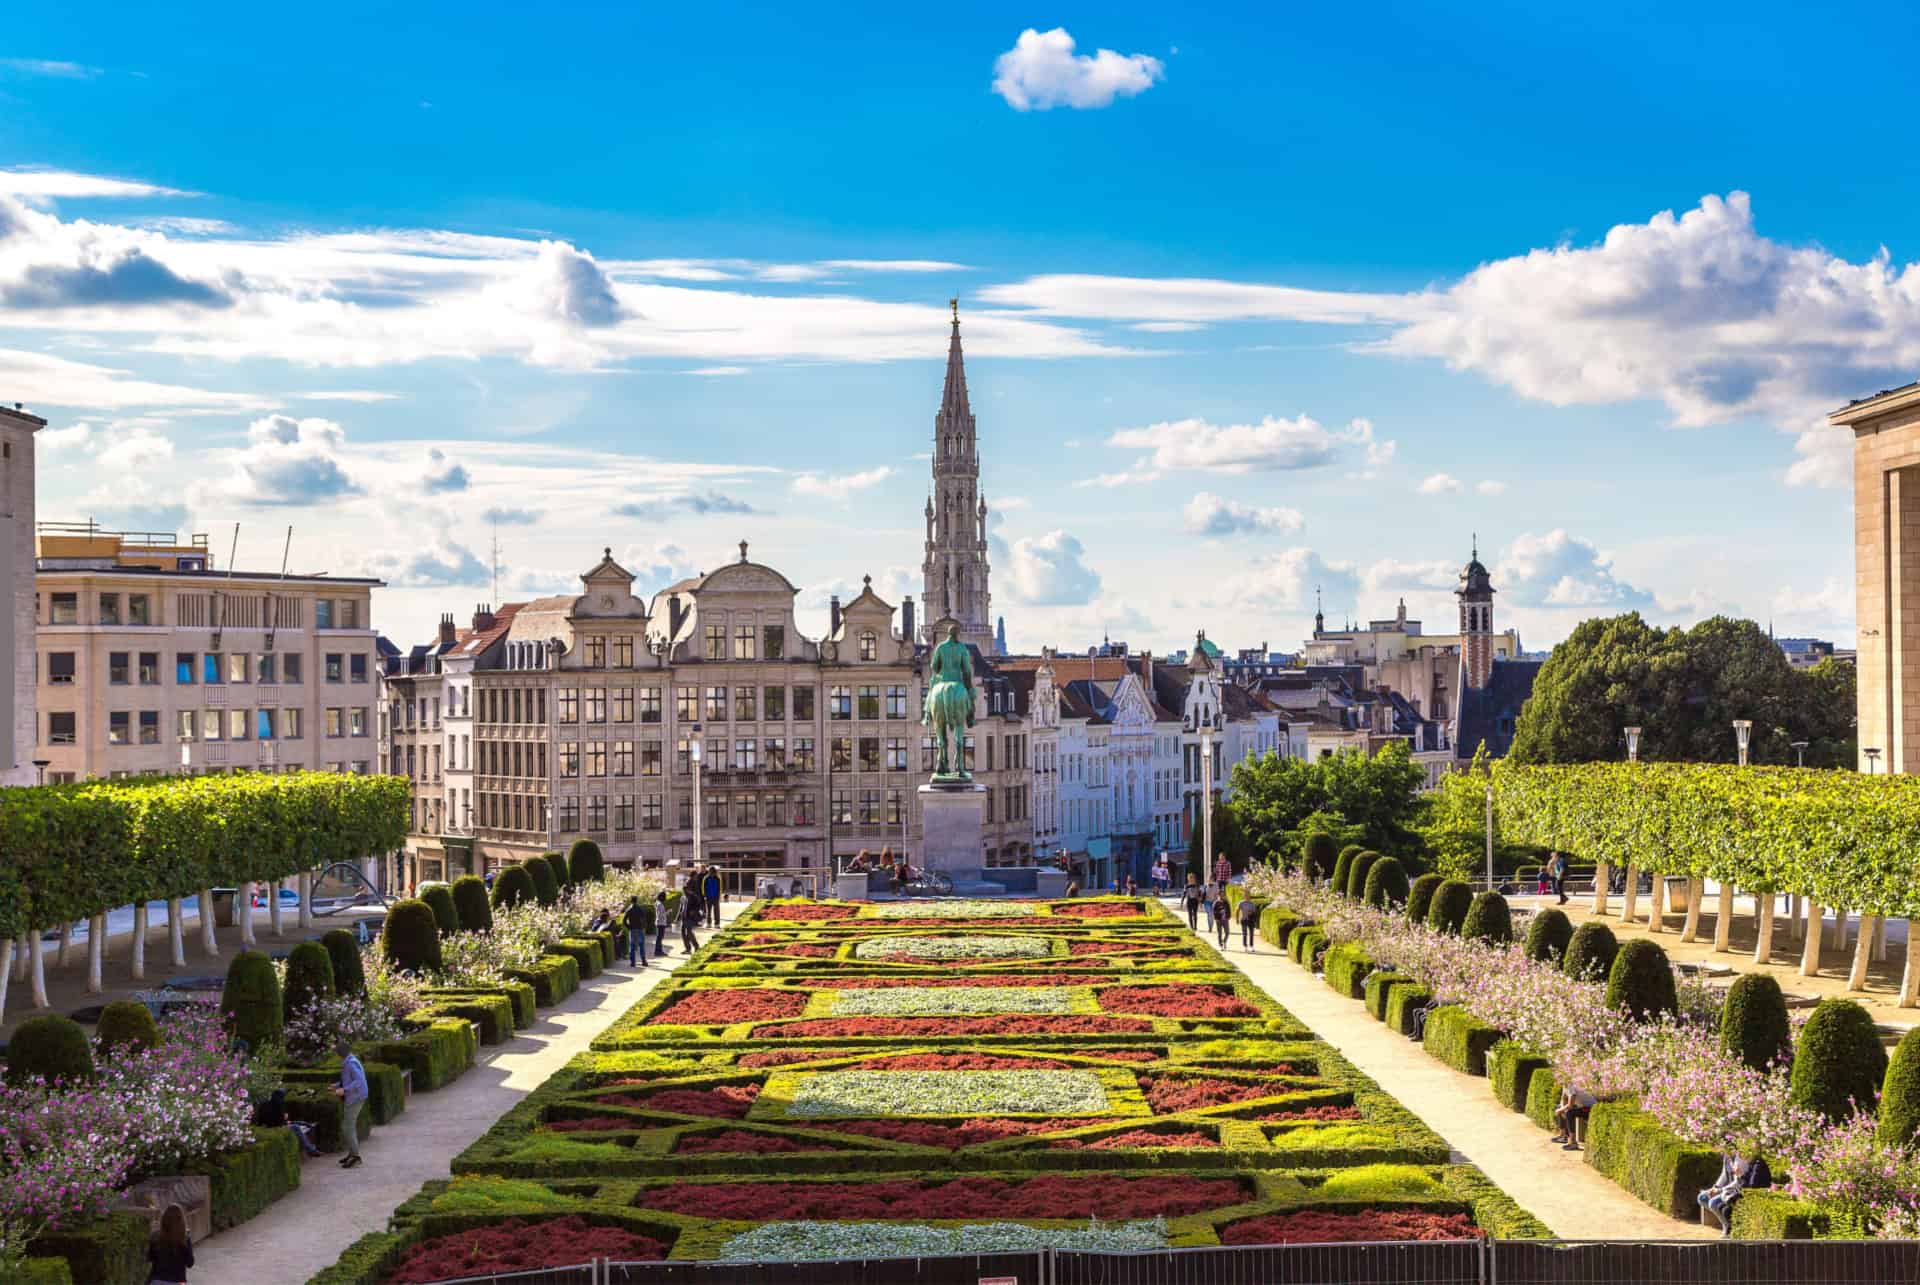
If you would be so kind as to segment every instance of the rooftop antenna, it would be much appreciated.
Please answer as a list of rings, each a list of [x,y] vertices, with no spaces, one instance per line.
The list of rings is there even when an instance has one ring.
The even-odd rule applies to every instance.
[[[495,604],[500,601],[498,588],[499,566],[499,549],[496,520],[492,525],[491,554],[492,595]]]
[[[288,564],[290,556],[290,548],[293,526],[289,523],[283,549],[283,560],[280,574],[282,579],[286,578],[288,571]]]
[[[235,561],[237,557],[237,543],[240,527],[240,523],[236,521],[230,549],[228,580],[232,579],[235,568]]]

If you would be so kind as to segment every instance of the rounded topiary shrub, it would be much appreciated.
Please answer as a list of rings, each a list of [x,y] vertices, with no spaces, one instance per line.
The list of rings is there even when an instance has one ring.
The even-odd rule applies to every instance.
[[[1555,908],[1547,908],[1536,913],[1528,927],[1525,943],[1526,956],[1534,960],[1551,963],[1564,959],[1574,932],[1573,925],[1565,913]]]
[[[1902,1148],[1909,1144],[1920,1129],[1920,1026],[1908,1031],[1899,1043],[1887,1068],[1880,1098],[1876,1140],[1888,1148]]]
[[[1381,858],[1380,854],[1370,851],[1365,851],[1355,856],[1349,867],[1347,883],[1344,888],[1346,895],[1359,901],[1364,895],[1367,876],[1371,869]]]
[[[1426,922],[1434,893],[1444,881],[1444,877],[1436,873],[1425,873],[1412,881],[1406,903],[1406,913],[1410,921],[1417,923]]]
[[[1363,892],[1366,904],[1383,909],[1403,904],[1407,901],[1410,889],[1405,869],[1397,858],[1386,856],[1373,863],[1368,872]]]
[[[108,1056],[119,1050],[138,1051],[155,1047],[159,1039],[158,1029],[152,1013],[146,1005],[137,1001],[123,1000],[109,1003],[103,1009],[95,1031],[95,1043],[102,1055]]]
[[[273,962],[266,954],[256,951],[244,951],[235,956],[228,969],[220,1001],[220,1009],[226,1016],[230,1033],[251,1051],[282,1039],[284,1013],[281,988]]]
[[[332,998],[336,991],[331,956],[327,948],[319,942],[302,942],[289,953],[283,996],[283,1009],[289,1021],[316,1001]]]
[[[1303,868],[1309,879],[1318,880],[1329,878],[1338,859],[1338,851],[1336,841],[1333,836],[1324,832],[1319,832],[1309,836],[1303,848],[1302,855]]]
[[[1504,945],[1512,941],[1512,928],[1510,910],[1504,897],[1497,892],[1489,890],[1478,894],[1473,898],[1461,927],[1461,935],[1466,938],[1477,939],[1493,945]]]
[[[1343,892],[1347,885],[1348,876],[1354,859],[1359,854],[1359,849],[1349,846],[1337,855],[1330,881],[1332,891]]]
[[[417,973],[437,970],[443,965],[438,924],[433,911],[426,903],[415,898],[395,902],[389,909],[380,939],[383,955],[399,970]]]
[[[460,927],[465,932],[484,932],[492,929],[492,912],[487,887],[480,877],[469,874],[454,880],[451,891]]]
[[[522,865],[504,867],[496,875],[492,886],[491,903],[493,909],[506,909],[523,903],[537,900],[536,887],[528,869]]]
[[[1647,1021],[1660,1015],[1677,1013],[1677,994],[1672,966],[1664,950],[1656,944],[1643,938],[1635,938],[1621,945],[1607,976],[1605,1002],[1610,1009],[1623,1009],[1636,1020]]]
[[[1616,937],[1607,925],[1594,919],[1579,925],[1574,931],[1562,960],[1562,967],[1569,976],[1579,979],[1603,981],[1609,977],[1619,946]]]
[[[1438,931],[1454,935],[1459,934],[1474,900],[1471,888],[1464,880],[1446,879],[1434,890],[1426,918],[1427,925]]]
[[[1842,1121],[1856,1109],[1873,1113],[1887,1070],[1888,1060],[1867,1010],[1855,1001],[1830,998],[1819,1001],[1804,1027],[1795,1050],[1790,1082],[1790,1100],[1797,1105],[1818,1112],[1834,1122]]]
[[[541,906],[554,906],[559,898],[560,884],[552,865],[542,857],[531,857],[522,864],[532,881],[535,899]]]
[[[565,888],[572,883],[567,860],[564,854],[557,851],[549,851],[540,858],[546,862],[554,875],[557,888]]]
[[[335,928],[322,935],[321,942],[329,957],[335,993],[342,996],[363,996],[366,989],[360,945],[354,934],[349,930]]]
[[[437,927],[443,936],[460,932],[462,927],[450,886],[436,884],[420,891],[419,899],[426,903],[434,914]]]
[[[1720,1021],[1721,1040],[1727,1052],[1760,1072],[1791,1051],[1791,1031],[1785,999],[1778,982],[1769,974],[1751,973],[1740,976],[1728,990]]]
[[[570,847],[566,859],[570,883],[580,884],[603,881],[605,872],[603,854],[598,844],[589,838],[578,838]]]
[[[7,1078],[15,1082],[34,1076],[50,1081],[76,1082],[90,1078],[95,1073],[92,1052],[85,1030],[69,1017],[48,1014],[29,1018],[14,1031],[7,1044]]]

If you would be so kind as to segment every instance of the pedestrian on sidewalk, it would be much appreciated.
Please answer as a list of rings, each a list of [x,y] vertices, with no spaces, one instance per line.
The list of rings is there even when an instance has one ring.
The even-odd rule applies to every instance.
[[[341,1167],[351,1169],[359,1166],[362,1162],[358,1137],[357,1122],[368,1096],[368,1085],[364,1068],[347,1041],[341,1039],[335,1047],[341,1058],[340,1082],[333,1089],[334,1094],[341,1099],[341,1130],[348,1153],[340,1162]]]
[[[699,944],[695,929],[701,926],[704,918],[704,903],[696,884],[689,884],[683,891],[680,907],[679,917],[683,950],[689,954],[698,949]]]
[[[651,909],[637,895],[631,898],[623,917],[627,935],[630,967],[646,967],[645,941],[653,930]]]
[[[149,1238],[149,1285],[185,1285],[188,1269],[194,1265],[194,1256],[183,1210],[178,1204],[170,1204],[162,1215],[159,1229]]]
[[[1256,931],[1262,906],[1251,897],[1242,900],[1239,910],[1239,920],[1242,932],[1243,949],[1251,953],[1256,950]]]
[[[1550,856],[1548,867],[1549,879],[1553,894],[1558,897],[1558,905],[1565,905],[1569,901],[1564,889],[1569,867],[1566,855],[1555,850]]]
[[[1187,884],[1184,894],[1184,898],[1190,930],[1197,932],[1199,913],[1204,901],[1204,890],[1198,885],[1196,874],[1188,873]]]
[[[1212,909],[1212,916],[1219,947],[1223,950],[1227,947],[1230,923],[1230,914],[1227,901],[1223,894],[1215,898]]]
[[[654,948],[657,958],[671,952],[664,946],[665,936],[671,920],[671,916],[666,892],[663,887],[657,892],[653,902]]]
[[[701,892],[705,908],[705,920],[708,926],[719,927],[722,890],[721,878],[716,866],[709,864],[701,883]]]

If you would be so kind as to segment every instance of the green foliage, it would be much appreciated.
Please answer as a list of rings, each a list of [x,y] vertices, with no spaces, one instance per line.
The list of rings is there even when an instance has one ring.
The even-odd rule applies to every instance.
[[[1369,850],[1356,855],[1350,864],[1347,874],[1347,880],[1341,889],[1346,895],[1355,900],[1360,900],[1364,894],[1367,874],[1380,859],[1380,854]]]
[[[1659,1126],[1652,1117],[1641,1112],[1631,1100],[1596,1104],[1589,1118],[1587,1162],[1651,1206],[1677,1218],[1697,1216],[1696,1193],[1713,1184],[1723,1160],[1713,1149],[1687,1143]]]
[[[1327,985],[1347,998],[1363,998],[1363,982],[1375,966],[1371,957],[1357,944],[1347,943],[1329,948],[1324,959],[1324,975]]]
[[[1609,1008],[1626,1010],[1635,1020],[1650,1021],[1662,1014],[1673,1014],[1678,1012],[1677,991],[1671,964],[1663,948],[1644,938],[1634,938],[1620,946],[1608,974],[1604,1001]]]
[[[1410,890],[1405,869],[1397,858],[1386,856],[1376,861],[1368,871],[1363,888],[1363,898],[1368,905],[1383,909],[1406,903]]]
[[[605,866],[602,852],[598,844],[591,839],[583,837],[575,840],[568,852],[566,860],[570,882],[576,885],[603,881],[605,875]]]
[[[57,1230],[42,1231],[28,1244],[28,1256],[64,1259],[74,1281],[94,1285],[144,1285],[149,1278],[147,1251],[150,1233],[147,1216],[134,1213],[111,1213],[100,1219]]]
[[[1562,961],[1563,970],[1570,976],[1579,979],[1604,980],[1609,977],[1619,950],[1619,944],[1610,927],[1597,920],[1586,920],[1575,929]]]
[[[185,1166],[187,1173],[208,1176],[210,1188],[210,1220],[215,1233],[245,1222],[300,1185],[300,1150],[290,1128],[257,1129],[250,1145],[219,1153]]]
[[[1410,886],[1406,907],[1406,913],[1409,920],[1417,923],[1426,921],[1434,894],[1445,880],[1440,874],[1428,873],[1415,878]]]
[[[1888,1060],[1867,1010],[1855,1001],[1830,998],[1819,1001],[1802,1029],[1791,1069],[1790,1097],[1793,1102],[1839,1123],[1857,1109],[1873,1112],[1887,1071]]]
[[[415,973],[437,972],[443,966],[438,923],[435,913],[424,901],[407,899],[395,903],[389,908],[379,941],[383,954],[398,970]]]
[[[432,910],[440,935],[451,935],[462,931],[462,926],[450,887],[439,883],[421,890],[419,898]]]
[[[1450,879],[1442,882],[1433,894],[1426,920],[1427,925],[1437,931],[1455,935],[1460,933],[1474,900],[1471,888],[1462,880]]]
[[[412,1086],[415,1092],[433,1091],[445,1086],[473,1064],[479,1046],[466,1019],[435,1019],[424,1029],[414,1031],[400,1040],[371,1043],[356,1051],[365,1059],[369,1053],[376,1060],[394,1065],[412,1073]]]
[[[159,1041],[157,1025],[149,1008],[139,1001],[123,1000],[109,1003],[103,1009],[95,1031],[95,1042],[102,1055],[121,1049],[145,1050],[153,1048]]]
[[[363,996],[366,988],[363,963],[359,943],[350,930],[335,928],[324,933],[320,941],[329,956],[336,993],[343,996]]]
[[[228,969],[220,1001],[221,1010],[226,1015],[230,1032],[251,1051],[281,1040],[284,1027],[284,1011],[280,985],[273,962],[266,954],[256,951],[245,951],[235,956]]]
[[[434,1197],[431,1206],[435,1212],[481,1214],[505,1212],[520,1214],[533,1210],[573,1211],[578,1207],[574,1198],[556,1192],[548,1186],[531,1180],[482,1175],[456,1175],[445,1191]]]
[[[303,942],[293,948],[288,958],[283,1000],[283,1011],[289,1020],[316,1000],[332,998],[336,992],[331,957],[327,947],[318,942]]]
[[[521,864],[532,883],[535,899],[541,906],[551,906],[556,904],[559,898],[560,882],[552,864],[542,857],[531,857]]]
[[[1234,766],[1229,801],[1221,810],[1233,814],[1250,847],[1259,853],[1295,851],[1303,828],[1317,814],[1330,814],[1359,829],[1358,841],[1377,850],[1409,851],[1418,845],[1410,830],[1419,808],[1417,792],[1425,781],[1424,769],[1413,761],[1407,744],[1397,741],[1370,756],[1356,751],[1314,760],[1268,755],[1246,759]]]
[[[1887,1067],[1879,1104],[1876,1138],[1886,1148],[1906,1147],[1920,1130],[1920,1026],[1909,1030],[1899,1043]]]
[[[22,1258],[16,1270],[16,1285],[75,1285],[66,1259],[54,1257]]]
[[[1301,858],[1304,869],[1310,878],[1319,880],[1331,877],[1338,856],[1337,842],[1331,834],[1321,831],[1310,834],[1302,850]]]
[[[1363,998],[1366,1009],[1375,1019],[1383,1022],[1387,1020],[1392,993],[1396,988],[1416,985],[1414,979],[1397,973],[1377,972],[1363,979]]]
[[[531,969],[506,969],[506,976],[513,980],[525,983],[533,988],[537,1005],[547,1007],[560,1002],[577,990],[580,980],[579,966],[572,957],[550,954],[542,957]]]
[[[1829,1214],[1813,1204],[1795,1199],[1781,1191],[1760,1189],[1747,1191],[1733,1205],[1731,1221],[1732,1238],[1736,1240],[1807,1240],[1827,1238],[1832,1232],[1832,1220]]]
[[[1342,850],[1336,859],[1331,878],[1330,887],[1335,891],[1343,893],[1348,885],[1351,868],[1356,858],[1361,854],[1359,849]]]
[[[1728,991],[1721,1015],[1720,1030],[1723,1045],[1729,1053],[1757,1071],[1763,1071],[1791,1051],[1791,1031],[1785,999],[1778,982],[1768,973],[1749,973],[1737,978]]]
[[[1474,896],[1460,930],[1462,937],[1479,940],[1496,945],[1505,945],[1513,939],[1510,910],[1504,897],[1497,892],[1489,890]]]
[[[1423,1034],[1423,1045],[1427,1052],[1449,1066],[1470,1075],[1483,1076],[1487,1073],[1486,1054],[1503,1035],[1499,1030],[1476,1019],[1465,1009],[1456,1005],[1444,1005],[1428,1015]]]
[[[1213,848],[1216,860],[1224,855],[1235,873],[1243,873],[1255,855],[1249,837],[1240,823],[1236,810],[1229,803],[1217,802],[1213,809]],[[1205,862],[1205,832],[1203,824],[1196,822],[1189,840],[1188,869],[1201,873],[1202,881],[1212,879],[1212,869]]]
[[[1418,985],[1399,985],[1390,989],[1387,996],[1385,1025],[1390,1029],[1404,1036],[1411,1036],[1414,1030],[1414,1013],[1434,999],[1431,990]]]
[[[1552,1113],[1557,1109],[1561,1087],[1557,1077],[1551,1067],[1541,1067],[1535,1069],[1528,1083],[1524,1112],[1532,1122],[1542,1129],[1551,1130],[1557,1128]]]
[[[1528,926],[1525,942],[1526,953],[1530,959],[1549,963],[1564,960],[1575,930],[1565,913],[1556,908],[1547,908],[1536,912]]]
[[[1327,1199],[1363,1202],[1391,1202],[1442,1199],[1447,1195],[1445,1189],[1422,1169],[1408,1165],[1376,1164],[1353,1167],[1330,1174],[1320,1188],[1320,1194]]]
[[[485,932],[491,930],[493,922],[492,911],[485,882],[479,876],[468,874],[455,879],[451,889],[460,929],[467,932]]]
[[[1527,1109],[1532,1078],[1547,1067],[1546,1059],[1530,1053],[1509,1039],[1500,1039],[1488,1050],[1486,1056],[1487,1077],[1496,1100],[1513,1111],[1525,1113]]]
[[[491,901],[493,909],[505,909],[537,899],[535,883],[528,869],[520,864],[503,868],[496,875],[493,883]]]
[[[91,1078],[94,1072],[93,1056],[86,1033],[78,1023],[62,1015],[47,1014],[28,1018],[14,1031],[7,1044],[7,1078],[15,1083],[33,1075],[51,1081],[77,1082]]]
[[[550,851],[542,855],[541,859],[548,865],[554,877],[556,889],[563,889],[571,885],[570,873],[565,855],[557,851]]]

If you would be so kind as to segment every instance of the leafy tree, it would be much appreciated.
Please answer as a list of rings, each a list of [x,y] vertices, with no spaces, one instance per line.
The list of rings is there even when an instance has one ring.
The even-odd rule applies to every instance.
[[[1235,874],[1244,872],[1254,853],[1253,845],[1240,824],[1234,808],[1222,802],[1216,802],[1213,809],[1215,857],[1226,856]],[[1203,882],[1212,878],[1212,868],[1205,864],[1205,831],[1203,823],[1196,822],[1189,840],[1188,869],[1199,874]]]
[[[1418,850],[1420,842],[1411,829],[1420,809],[1416,792],[1425,782],[1425,769],[1414,763],[1406,743],[1394,742],[1372,755],[1351,751],[1312,761],[1268,755],[1238,763],[1233,770],[1231,798],[1222,811],[1234,814],[1250,851],[1297,853],[1305,829],[1312,824],[1375,850],[1402,852]]]

